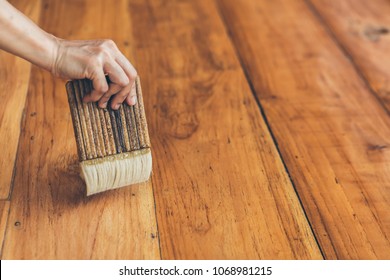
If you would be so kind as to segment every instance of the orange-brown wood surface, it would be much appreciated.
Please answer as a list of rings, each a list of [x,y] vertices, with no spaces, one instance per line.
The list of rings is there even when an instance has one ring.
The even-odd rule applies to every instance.
[[[303,258],[322,258],[291,183],[288,177],[234,52],[218,13],[216,5],[207,0],[196,1],[149,1],[130,1],[136,46],[137,67],[144,84],[145,101],[155,161],[153,178],[162,259],[190,259]]]
[[[33,68],[26,110],[26,119],[21,137],[21,145],[16,167],[16,171],[6,238],[4,244],[2,258],[7,259],[120,259],[159,258],[158,241],[155,237],[157,229],[154,215],[153,200],[151,184],[147,183],[91,197],[85,197],[84,184],[80,178],[73,131],[63,81],[54,80],[50,74]]]
[[[378,101],[366,86],[351,63],[330,36],[325,28],[304,1],[241,1],[237,6],[236,1],[222,0],[219,1],[224,18],[255,91],[263,107],[269,123],[317,238],[326,258],[361,259],[390,258],[390,245],[388,237],[390,233],[390,204],[389,179],[390,151],[387,147],[390,139],[390,118]]]
[[[80,177],[75,140],[65,88],[65,82],[36,67],[30,69],[29,64],[0,52],[0,94],[5,102],[0,115],[0,140],[7,155],[0,159],[0,199],[2,259],[349,259],[390,259],[390,180],[389,163],[390,117],[385,109],[390,65],[386,31],[388,2],[375,0],[376,5],[362,1],[330,1],[328,7],[326,1],[178,0],[167,1],[121,0],[41,0],[31,1],[13,0],[16,5],[38,21],[41,27],[56,36],[66,39],[111,38],[135,66],[141,79],[153,157],[153,172],[150,182],[86,197],[84,183]],[[27,103],[23,107],[28,82]],[[19,91],[20,99],[14,98]]]
[[[85,197],[84,184],[80,178],[74,134],[65,89],[65,82],[54,78],[48,73],[33,67],[31,76],[24,123],[20,143],[19,154],[16,164],[16,171],[6,238],[3,248],[2,258],[7,259],[154,259],[161,257],[159,253],[153,196],[151,183],[145,183],[130,188],[126,188],[91,197]],[[41,19],[41,26],[58,36],[70,38],[106,37],[110,36],[114,39],[123,39],[123,34],[129,34],[131,29],[117,29],[120,22],[125,28],[130,28],[125,7],[119,5],[105,5],[105,1],[90,1],[90,3],[77,1],[44,1]],[[127,56],[133,56],[128,48],[122,48]],[[109,20],[105,15],[115,15],[116,21]]]
[[[24,108],[30,72],[30,64],[21,59],[6,53],[0,50],[0,99],[2,104],[0,107],[0,147],[2,147],[2,154],[0,158],[0,200],[8,199],[13,176],[14,164],[16,156],[21,126],[20,126]],[[38,18],[40,9],[40,1],[18,0],[8,1],[36,22]]]
[[[390,112],[390,77],[389,73],[390,57],[390,2],[386,0],[373,0],[369,1],[359,0],[347,0],[343,1],[333,0],[329,1],[319,0],[309,0],[313,5],[315,10],[324,20],[336,37],[363,75],[389,112]]]
[[[69,110],[65,104],[64,84],[38,69],[33,70],[24,126],[11,205],[8,230],[2,258],[150,258],[161,257],[165,259],[216,258],[263,258],[314,259],[322,257],[304,213],[240,67],[215,6],[208,1],[189,1],[167,4],[162,1],[147,3],[143,1],[123,1],[108,7],[105,1],[84,1],[85,7],[78,1],[46,1],[42,15],[42,26],[58,36],[73,38],[96,36],[109,36],[124,46],[124,50],[130,58],[134,58],[126,45],[127,40],[133,43],[138,70],[143,80],[146,107],[155,162],[152,182],[155,194],[156,208],[154,208],[150,183],[103,194],[89,199],[83,197],[82,182],[77,175],[77,161]],[[101,24],[96,23],[92,29],[79,28],[89,24],[98,15],[101,19]],[[158,18],[155,26],[150,25],[153,15]],[[156,233],[155,210],[160,233]],[[161,253],[156,249],[159,235]],[[201,21],[205,22],[199,27],[193,23]],[[110,21],[108,15],[115,16],[116,20]],[[204,44],[211,39],[211,45]]]
[[[9,210],[9,201],[0,201],[0,244],[3,244],[4,237],[5,233]],[[1,253],[1,247],[0,249],[0,255]]]

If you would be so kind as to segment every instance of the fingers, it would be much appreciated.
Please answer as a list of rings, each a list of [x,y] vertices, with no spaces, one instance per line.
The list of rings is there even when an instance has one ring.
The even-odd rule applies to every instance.
[[[106,78],[103,71],[102,70],[94,73],[95,74],[91,77],[93,85],[93,89],[91,93],[85,96],[84,95],[83,101],[86,102],[95,102],[99,100],[107,91],[108,90],[108,86]]]
[[[108,91],[103,95],[98,104],[100,108],[106,108],[110,98],[112,97],[111,106],[111,108],[115,110],[119,109],[121,104],[122,104],[125,100],[128,105],[132,106],[136,104],[137,101],[135,83],[133,83],[131,87],[129,86],[122,88],[121,86],[112,83],[108,86],[110,87]],[[111,96],[116,95],[113,97]]]
[[[104,66],[104,70],[108,75],[110,79],[110,81],[120,86],[125,87],[129,85],[130,81],[124,70],[117,62],[113,61],[107,61]]]
[[[116,61],[122,68],[126,74],[129,80],[129,83],[132,84],[134,83],[137,76],[137,72],[133,66],[122,53],[118,50],[118,55],[117,53]]]
[[[115,95],[112,99],[111,104],[111,108],[115,110],[118,110],[124,101],[130,93],[130,87],[126,87],[124,88],[116,94]]]
[[[122,88],[122,86],[112,83],[109,86],[109,90],[101,97],[98,103],[98,106],[101,108],[106,108],[109,100],[111,97],[113,95],[119,92]]]
[[[90,52],[91,58],[86,66],[86,72],[85,76],[93,81],[93,88],[92,92],[83,98],[84,102],[98,102],[99,107],[105,108],[111,98],[111,107],[114,109],[118,109],[125,100],[128,105],[134,105],[137,101],[135,91],[135,80],[137,76],[137,72],[132,65],[127,59],[119,50],[113,41],[109,40],[105,40],[101,41],[94,41],[95,48],[92,48]],[[112,83],[108,84],[105,75],[107,75]]]
[[[137,100],[136,91],[136,87],[135,82],[134,82],[131,88],[130,94],[126,97],[126,101],[129,106],[132,106],[136,104]]]
[[[135,105],[137,101],[136,95],[135,80],[137,76],[137,72],[133,66],[122,53],[118,51],[118,53],[116,61],[122,68],[126,74],[129,80],[130,86],[131,84],[131,89],[130,94],[127,95],[126,99],[126,103],[131,106]]]

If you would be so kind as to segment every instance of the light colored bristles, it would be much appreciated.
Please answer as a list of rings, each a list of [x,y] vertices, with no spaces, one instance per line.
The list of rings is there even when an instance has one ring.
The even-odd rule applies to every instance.
[[[150,148],[118,154],[101,158],[83,161],[80,164],[81,170],[81,174],[86,183],[87,191],[87,196],[108,190],[122,187],[147,181],[150,176],[152,168],[152,158]]]

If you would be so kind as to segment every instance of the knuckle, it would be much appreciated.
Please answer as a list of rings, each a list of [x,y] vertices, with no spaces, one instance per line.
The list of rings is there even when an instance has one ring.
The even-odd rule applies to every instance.
[[[121,90],[121,86],[120,86],[116,84],[112,83],[111,85],[110,83],[109,90],[106,94],[108,97],[116,93]]]
[[[109,98],[103,97],[99,100],[98,104],[99,102],[99,105],[103,105],[108,102]]]
[[[121,91],[118,95],[123,98],[126,98],[129,94],[129,92],[127,91]]]
[[[119,80],[118,85],[122,87],[126,87],[129,83],[129,81],[127,77],[123,77]]]
[[[109,89],[108,85],[106,84],[102,84],[100,87],[101,92],[104,93],[108,91]]]
[[[111,48],[109,49],[115,48],[117,47],[114,41],[110,39],[105,39],[107,40],[104,40],[102,45],[106,48]]]
[[[111,86],[113,90],[115,89],[116,91],[114,92],[118,92],[121,90],[129,84],[129,80],[127,76],[125,74],[119,73],[115,73],[115,75],[113,75],[112,80],[115,82]]]
[[[98,53],[97,56],[97,60],[101,63],[99,64],[104,64],[104,62],[109,60],[111,56],[110,53],[110,51],[104,48],[100,48]]]
[[[95,55],[91,56],[100,61],[105,61],[103,60],[109,56],[110,56],[110,49],[108,48],[103,44],[100,44],[94,49],[93,54]]]
[[[108,91],[108,86],[106,84],[100,83],[96,86],[96,88],[95,89],[97,93],[96,95],[98,96],[98,99],[100,99],[101,95],[106,92]]]
[[[136,79],[137,75],[138,77],[138,74],[137,72],[134,68],[130,70],[129,74],[131,79],[134,79],[132,80]]]
[[[106,96],[108,95],[104,95],[101,99],[101,102],[105,103],[103,102],[108,102],[111,96],[110,95]]]
[[[92,102],[96,102],[100,99],[99,96],[100,95],[94,94],[92,95],[91,95],[90,99]]]
[[[98,70],[102,68],[102,64],[101,60],[99,56],[92,56],[88,58],[87,63],[87,67],[89,70],[89,72],[95,72],[95,70]]]

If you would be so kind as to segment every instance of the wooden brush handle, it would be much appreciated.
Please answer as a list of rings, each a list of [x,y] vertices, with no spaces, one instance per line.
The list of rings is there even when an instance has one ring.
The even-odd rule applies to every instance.
[[[77,146],[79,160],[82,161],[99,158],[124,152],[128,152],[150,147],[150,142],[144,108],[141,86],[139,77],[137,77],[135,86],[137,97],[137,105],[131,106],[124,103],[119,110],[112,110],[109,105],[106,109],[100,109],[96,103],[82,103],[83,97],[92,90],[92,85],[90,81],[86,79],[82,80],[69,81],[66,86]]]

